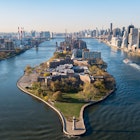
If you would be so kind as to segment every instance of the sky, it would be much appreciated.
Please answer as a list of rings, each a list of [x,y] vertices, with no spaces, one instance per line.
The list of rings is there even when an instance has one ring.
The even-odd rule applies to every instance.
[[[33,30],[40,31],[63,32],[67,31],[68,32],[76,32],[87,29],[96,29],[96,27],[99,29],[105,29],[109,28],[111,22],[113,24],[113,28],[117,27],[121,28],[124,26],[126,27],[132,23],[135,27],[140,28],[140,0],[0,0],[0,32],[17,32],[19,27],[23,27],[25,31],[29,31]]]

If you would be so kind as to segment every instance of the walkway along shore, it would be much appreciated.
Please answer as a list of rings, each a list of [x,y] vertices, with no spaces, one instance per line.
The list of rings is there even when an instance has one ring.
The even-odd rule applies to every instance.
[[[109,93],[103,98],[97,101],[93,101],[86,104],[82,107],[80,112],[79,121],[75,123],[75,129],[73,129],[73,122],[67,121],[66,119],[61,112],[57,109],[50,103],[46,101],[45,101],[39,97],[31,93],[26,90],[26,86],[30,84],[30,80],[29,80],[28,76],[24,75],[17,81],[17,87],[24,92],[36,98],[46,104],[55,111],[56,111],[60,118],[62,123],[63,128],[63,132],[67,135],[72,136],[79,136],[85,134],[86,130],[86,128],[84,122],[84,116],[83,116],[85,108],[89,106],[100,102],[106,99],[110,94],[114,92],[114,90],[113,90]]]

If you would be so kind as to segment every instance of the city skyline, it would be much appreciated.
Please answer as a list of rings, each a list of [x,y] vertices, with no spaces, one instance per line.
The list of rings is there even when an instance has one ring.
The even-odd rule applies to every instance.
[[[93,29],[97,28],[102,29],[100,28],[106,29],[110,27],[110,23],[113,23],[113,28],[117,27],[121,27],[125,26],[126,27],[131,24],[132,24],[139,29],[139,18],[140,8],[139,10],[140,1],[136,0],[122,0],[124,1],[119,0],[115,1],[109,0],[103,1],[105,0],[97,0],[99,1],[91,0],[68,0],[70,1],[62,0],[35,0],[37,1],[29,0],[30,1],[24,0],[21,1],[17,0],[0,0],[0,15],[1,19],[0,28],[0,32],[17,32],[19,27],[24,27],[24,31],[38,30],[36,31],[48,30],[52,32],[65,32],[66,28],[68,32],[72,32],[79,31],[85,29]]]

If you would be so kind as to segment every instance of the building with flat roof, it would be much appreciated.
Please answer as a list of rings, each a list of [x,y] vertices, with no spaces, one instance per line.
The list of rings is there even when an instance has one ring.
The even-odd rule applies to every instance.
[[[113,28],[113,24],[111,22],[110,25],[110,35],[114,34],[113,33],[113,30],[112,32]]]
[[[138,38],[137,43],[137,48],[140,49],[140,29],[138,32],[138,37],[137,40]]]
[[[138,41],[138,28],[131,28],[130,31],[128,38],[128,46],[130,49],[133,45],[137,45]]]
[[[14,50],[14,45],[13,41],[11,41],[7,40],[6,42],[5,40],[5,49],[8,50]]]
[[[122,39],[118,37],[112,37],[111,44],[112,46],[121,47],[122,43]]]
[[[44,39],[49,40],[51,37],[51,35],[49,31],[42,31],[40,34],[40,38],[46,38]]]
[[[55,68],[60,65],[69,64],[73,64],[73,60],[69,57],[71,56],[66,56],[66,58],[64,59],[56,59],[51,62],[48,62],[49,68]]]
[[[83,51],[82,54],[82,59],[101,59],[101,52],[93,52],[87,51]]]

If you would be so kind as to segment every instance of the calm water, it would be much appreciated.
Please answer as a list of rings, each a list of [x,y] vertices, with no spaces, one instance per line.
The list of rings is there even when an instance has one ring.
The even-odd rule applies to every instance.
[[[116,80],[117,84],[117,90],[106,100],[101,103],[91,107],[85,110],[84,116],[87,129],[87,133],[83,137],[68,138],[63,134],[62,129],[61,123],[56,113],[47,106],[35,99],[22,92],[17,88],[16,83],[22,74],[25,67],[27,65],[35,66],[47,60],[52,56],[55,49],[55,42],[58,41],[58,43],[63,40],[52,40],[42,44],[37,51],[35,48],[31,49],[20,55],[0,62],[0,140],[65,140],[69,139],[76,140],[140,140],[140,86],[140,70],[128,65],[123,63],[123,59],[128,58],[134,62],[140,65],[140,58],[133,56],[127,54],[119,50],[113,49],[93,39],[85,39],[87,45],[90,50],[98,51],[102,51],[102,57],[108,64],[108,72],[114,76]]]

